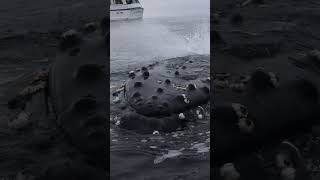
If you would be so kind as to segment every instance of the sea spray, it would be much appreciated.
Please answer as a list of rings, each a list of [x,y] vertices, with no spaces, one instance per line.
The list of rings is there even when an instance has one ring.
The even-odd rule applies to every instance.
[[[194,23],[192,26],[188,25],[189,19],[182,23],[172,23],[164,19],[149,19],[138,21],[111,22],[111,33],[110,40],[111,44],[110,51],[112,72],[119,72],[131,65],[143,64],[157,60],[165,59],[195,54],[201,54],[208,55],[210,51],[210,32],[208,20],[206,22],[203,18],[199,18],[199,20],[193,19]]]

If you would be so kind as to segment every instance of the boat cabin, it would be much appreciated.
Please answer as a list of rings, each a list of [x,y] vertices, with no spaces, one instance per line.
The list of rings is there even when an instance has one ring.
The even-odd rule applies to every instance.
[[[111,4],[130,4],[139,3],[139,1],[137,0],[111,0]]]

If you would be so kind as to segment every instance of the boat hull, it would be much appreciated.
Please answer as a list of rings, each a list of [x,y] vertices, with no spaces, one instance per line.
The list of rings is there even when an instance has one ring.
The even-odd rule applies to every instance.
[[[140,3],[136,3],[134,4],[128,4],[124,5],[116,4],[110,6],[110,20],[112,21],[131,20],[142,19],[143,17],[144,10]]]
[[[129,20],[133,20],[142,19],[143,17],[143,13],[144,9],[142,8],[135,8],[133,9],[116,10],[111,10],[110,13],[110,20],[113,21]]]

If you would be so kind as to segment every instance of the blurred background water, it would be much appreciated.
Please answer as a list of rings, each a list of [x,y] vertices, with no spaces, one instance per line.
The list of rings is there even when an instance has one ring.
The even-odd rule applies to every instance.
[[[209,21],[209,17],[201,16],[196,17],[171,17],[151,18],[135,21],[111,22],[111,46],[110,50],[111,58],[111,72],[115,73],[126,70],[129,65],[135,65],[139,63],[144,63],[157,60],[193,54],[209,54],[210,42],[209,36],[210,32]]]

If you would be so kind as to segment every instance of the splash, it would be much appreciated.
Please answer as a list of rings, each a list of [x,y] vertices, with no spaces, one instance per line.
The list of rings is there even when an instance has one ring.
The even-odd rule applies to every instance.
[[[117,70],[129,67],[122,67],[125,65],[142,64],[151,61],[195,54],[209,54],[210,39],[209,20],[206,22],[198,22],[191,28],[184,22],[179,24],[179,22],[173,25],[164,23],[167,21],[161,21],[153,19],[149,19],[141,21],[128,21],[111,23],[111,34],[110,38],[111,44],[110,52],[111,56],[111,67],[112,71],[119,71]]]
[[[186,43],[186,47],[187,47],[189,51],[194,53],[199,54],[209,55],[210,53],[210,28],[208,23],[202,23],[194,28],[196,29],[185,36]]]

